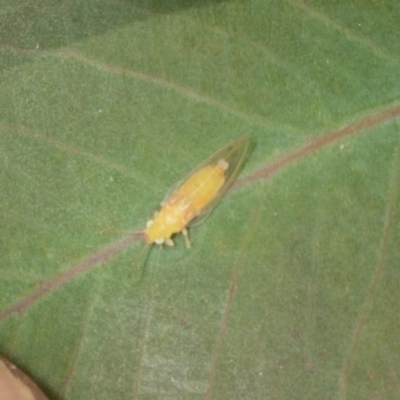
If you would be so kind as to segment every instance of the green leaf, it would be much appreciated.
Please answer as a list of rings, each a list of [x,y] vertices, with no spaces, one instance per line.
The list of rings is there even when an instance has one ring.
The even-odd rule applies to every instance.
[[[0,18],[0,179],[1,189],[0,294],[0,352],[30,375],[52,399],[355,399],[374,398],[397,399],[400,356],[398,287],[400,282],[400,131],[397,118],[400,114],[400,6],[390,1],[305,2],[243,1],[106,2],[2,2]],[[190,230],[193,249],[187,250],[179,234],[174,248],[147,248],[138,234],[169,190],[193,168],[218,149],[246,134],[257,144],[236,185],[203,224]]]

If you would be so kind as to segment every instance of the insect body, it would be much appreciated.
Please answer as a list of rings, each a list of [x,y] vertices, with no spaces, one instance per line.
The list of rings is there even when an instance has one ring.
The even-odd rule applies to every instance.
[[[191,246],[187,231],[187,227],[197,223],[209,214],[228,189],[239,173],[248,152],[249,138],[241,138],[221,149],[188,175],[172,192],[168,198],[161,205],[161,210],[155,213],[153,217],[148,221],[144,235],[147,243],[165,244],[171,246],[175,245],[171,236],[182,231],[185,238],[186,246]]]

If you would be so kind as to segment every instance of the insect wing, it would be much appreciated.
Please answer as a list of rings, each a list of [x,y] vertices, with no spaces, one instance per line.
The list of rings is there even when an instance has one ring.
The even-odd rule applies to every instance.
[[[237,177],[247,158],[250,145],[250,141],[248,137],[243,137],[229,144],[215,153],[196,168],[182,181],[183,183],[191,176],[198,171],[210,165],[216,164],[221,160],[225,161],[228,165],[225,174],[225,180],[223,185],[220,189],[215,197],[201,210],[199,215],[189,223],[189,227],[197,225],[201,223],[205,220],[227,191]]]

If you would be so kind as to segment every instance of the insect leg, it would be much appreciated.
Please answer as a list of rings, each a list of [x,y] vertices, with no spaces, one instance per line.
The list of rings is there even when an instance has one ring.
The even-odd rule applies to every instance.
[[[164,243],[169,246],[174,246],[174,243],[172,239],[170,238],[166,239],[165,239]]]
[[[183,236],[184,236],[186,247],[189,248],[191,247],[191,243],[189,237],[188,232],[186,228],[185,227],[182,231]]]

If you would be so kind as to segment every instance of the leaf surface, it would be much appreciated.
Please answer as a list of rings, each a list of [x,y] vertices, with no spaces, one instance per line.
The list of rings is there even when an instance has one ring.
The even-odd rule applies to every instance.
[[[0,18],[0,164],[2,237],[0,243],[0,351],[37,381],[51,399],[322,399],[399,398],[400,355],[398,290],[400,279],[400,171],[400,78],[400,6],[392,2],[357,1],[328,3],[319,1],[180,1],[168,2],[129,1],[114,3],[103,1],[57,3],[44,1],[3,2]],[[205,222],[191,231],[192,249],[188,251],[179,235],[174,249],[146,248],[138,235],[167,192],[192,169],[224,145],[246,134],[257,144],[235,187],[228,193]]]

